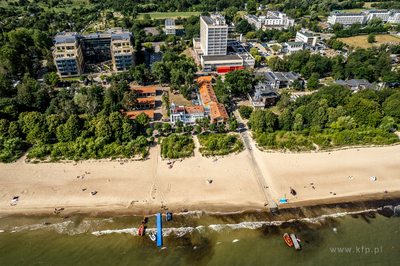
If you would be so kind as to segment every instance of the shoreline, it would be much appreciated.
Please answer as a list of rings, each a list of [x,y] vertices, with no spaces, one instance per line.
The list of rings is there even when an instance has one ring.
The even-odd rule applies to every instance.
[[[47,209],[31,208],[28,210],[21,210],[17,212],[4,212],[0,211],[0,218],[13,217],[37,217],[52,216],[55,218],[63,216],[69,216],[82,215],[90,217],[132,216],[154,216],[158,213],[166,214],[167,210],[171,212],[175,215],[184,215],[194,213],[205,213],[209,215],[232,215],[253,212],[261,212],[272,213],[268,207],[262,207],[253,205],[217,206],[209,204],[210,205],[202,209],[198,208],[188,209],[188,212],[182,212],[174,205],[166,210],[158,210],[154,205],[150,212],[146,212],[139,207],[130,209],[125,208],[110,210],[111,205],[104,209],[95,209],[87,207],[65,206],[61,206],[66,209],[56,216],[53,212]],[[351,196],[339,197],[317,200],[311,200],[295,202],[284,204],[278,206],[279,211],[287,212],[292,209],[305,208],[351,208],[375,208],[377,209],[392,205],[393,207],[400,204],[400,191],[396,191],[387,194],[379,193],[368,194],[359,196]]]

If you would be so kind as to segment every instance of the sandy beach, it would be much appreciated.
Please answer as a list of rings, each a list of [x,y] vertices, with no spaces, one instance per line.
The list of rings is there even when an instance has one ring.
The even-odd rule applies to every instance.
[[[0,164],[0,214],[6,215],[21,214],[52,214],[56,208],[65,208],[59,215],[77,212],[97,214],[104,212],[135,214],[152,214],[163,211],[162,206],[173,212],[179,212],[183,207],[189,211],[200,210],[230,212],[248,210],[269,210],[264,205],[266,201],[263,190],[252,166],[248,150],[219,159],[215,163],[213,158],[203,158],[196,149],[195,156],[181,161],[176,159],[172,169],[168,169],[167,160],[161,160],[159,156],[159,146],[150,148],[150,154],[148,160],[124,163],[113,161],[85,161],[76,163],[51,163],[25,164],[23,158],[12,164]],[[289,205],[278,204],[279,208],[294,206],[321,204],[327,202],[353,201],[366,199],[372,195],[376,198],[390,197],[400,192],[400,180],[398,173],[400,162],[400,146],[351,149],[341,151],[297,154],[265,153],[255,149],[254,153],[269,189],[275,201],[287,196]],[[290,186],[298,193],[295,197],[290,194]],[[20,197],[17,202],[10,201],[16,196]],[[369,176],[376,176],[378,180],[374,181]],[[91,195],[90,191],[97,191],[97,195]],[[211,179],[213,183],[207,184],[206,179]],[[382,193],[386,189],[389,193]]]

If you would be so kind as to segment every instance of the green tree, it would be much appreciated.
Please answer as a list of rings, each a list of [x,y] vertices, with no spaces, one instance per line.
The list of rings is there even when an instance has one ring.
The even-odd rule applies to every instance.
[[[375,35],[372,33],[369,34],[367,39],[368,43],[371,43],[375,42]]]
[[[148,136],[152,136],[153,134],[153,129],[149,127],[149,128],[146,129],[146,133]]]
[[[21,133],[20,135],[20,129],[18,121],[12,121],[9,123],[8,134],[11,138],[15,138],[20,137]]]
[[[178,127],[183,127],[183,122],[180,120],[178,121],[174,124]]]
[[[153,47],[151,42],[148,42],[143,45],[143,46],[147,51],[151,53],[152,52],[154,51],[154,47]]]
[[[0,137],[6,137],[8,136],[9,122],[9,121],[5,119],[1,119],[0,122]]]
[[[279,128],[285,131],[289,131],[292,129],[293,123],[293,119],[291,110],[287,109],[285,109],[278,117],[279,124]]]
[[[112,20],[114,17],[113,12],[110,12],[110,11],[106,13],[106,19],[108,20]]]
[[[249,106],[246,106],[244,105],[240,107],[238,111],[239,111],[240,116],[244,119],[246,119],[250,118],[250,116],[253,111],[253,107]]]
[[[395,120],[391,117],[389,116],[385,116],[382,120],[381,125],[380,123],[379,128],[388,132],[390,132],[392,128],[393,128],[395,124]]]
[[[196,125],[196,130],[198,134],[199,132],[199,135],[202,131],[202,127],[200,125]]]
[[[134,139],[136,134],[136,132],[135,128],[131,122],[129,121],[124,121],[122,127],[122,141],[128,142]]]
[[[78,116],[76,115],[71,115],[68,119],[63,128],[64,134],[64,139],[67,141],[73,141],[77,139],[80,134],[81,126],[80,120]],[[60,127],[61,126],[57,127],[57,138],[59,137],[59,133],[58,130]]]
[[[303,129],[304,121],[303,116],[300,114],[296,114],[293,124],[293,130],[296,131],[301,131]]]
[[[225,10],[224,14],[227,21],[228,22],[232,22],[234,18],[234,17],[237,13],[238,12],[238,8],[234,6],[231,6],[226,9]]]
[[[103,116],[103,117],[98,118],[97,121],[95,130],[95,134],[96,138],[103,138],[107,140],[111,140],[112,138],[112,133],[113,133],[109,123],[109,119],[108,118]]]
[[[399,105],[400,107],[400,92],[399,94],[398,92],[393,94],[384,101],[382,105],[383,110],[386,116],[389,116],[394,118],[397,123],[399,123],[400,121],[400,110]]]
[[[343,30],[343,24],[339,23],[336,23],[333,25],[332,26],[333,31],[336,31],[334,32],[338,31]]]
[[[182,133],[182,127],[177,127],[175,130],[176,135],[177,134]]]
[[[251,85],[252,79],[250,75],[249,71],[240,69],[237,70],[228,72],[225,76],[225,80],[224,83],[232,93],[238,95],[242,94],[246,94],[250,89],[251,91]]]
[[[119,140],[117,139],[121,140],[123,132],[123,128],[122,130],[123,124],[123,118],[120,112],[114,112],[112,113],[111,113],[108,119],[109,121],[110,126],[113,132],[113,135],[114,139]]]
[[[218,125],[218,131],[219,133],[223,133],[225,130],[225,125],[226,124],[222,123]]]
[[[209,126],[209,130],[213,132],[214,131],[216,130],[216,125],[217,124],[213,123]]]
[[[192,129],[193,128],[189,125],[187,125],[184,127],[185,131],[185,132],[190,133]]]
[[[124,91],[122,102],[122,106],[127,110],[134,110],[137,106],[138,104],[137,95],[134,90]]]
[[[376,17],[372,18],[372,19],[368,21],[367,25],[369,26],[367,27],[376,28],[383,27],[383,22],[382,18],[378,17]]]
[[[239,23],[241,24],[236,25],[235,30],[237,32],[241,34],[247,34],[247,32],[249,32],[253,30],[253,26],[250,24],[249,24],[247,20],[243,20]]]
[[[274,53],[276,53],[280,51],[281,50],[281,46],[277,44],[274,44],[271,48]]]
[[[257,37],[257,33],[254,31],[249,31],[245,36],[245,37],[247,40],[256,39]]]
[[[290,85],[291,88],[297,91],[301,90],[301,88],[302,88],[300,83],[299,80],[297,80],[297,79],[293,81]]]
[[[202,126],[204,130],[207,130],[209,128],[210,124],[210,120],[206,117],[202,119]]]
[[[318,76],[314,74],[317,74],[315,73],[308,79],[307,84],[307,89],[310,90],[315,90],[318,86],[319,85]]]
[[[155,122],[154,127],[160,134],[161,128],[162,130],[162,125],[160,123],[156,123]]]
[[[151,120],[149,116],[143,112],[139,114],[135,119],[135,120],[137,124],[140,128],[146,128],[149,124]]]
[[[164,63],[160,62],[154,62],[152,66],[152,73],[158,80],[161,85],[162,85],[162,81],[167,78],[167,69]]]
[[[255,1],[253,0],[249,0],[247,3],[247,12],[248,14],[252,14],[255,15],[257,11],[257,5]]]
[[[229,130],[233,132],[236,131],[237,127],[238,129],[238,123],[235,117],[233,116],[228,119],[229,123]]]
[[[164,130],[167,131],[171,131],[172,128],[170,124],[168,123],[164,123],[163,126]]]

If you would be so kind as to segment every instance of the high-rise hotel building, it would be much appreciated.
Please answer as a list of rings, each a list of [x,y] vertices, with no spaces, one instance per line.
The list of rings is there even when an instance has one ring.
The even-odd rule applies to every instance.
[[[202,16],[200,18],[200,42],[201,50],[203,51],[203,55],[226,55],[227,53],[228,26],[225,19],[221,14],[217,13],[213,13],[210,17]]]

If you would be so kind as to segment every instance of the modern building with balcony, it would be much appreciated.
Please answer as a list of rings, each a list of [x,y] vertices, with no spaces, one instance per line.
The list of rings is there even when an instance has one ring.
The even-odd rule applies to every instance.
[[[54,41],[53,56],[58,73],[61,78],[77,77],[84,73],[85,65],[87,63],[99,63],[112,60],[114,71],[118,73],[123,71],[127,71],[131,65],[134,65],[134,51],[131,42],[132,33],[127,30],[111,30],[105,33],[85,34],[78,34],[75,32],[61,32],[56,35]]]
[[[166,35],[176,35],[175,22],[174,18],[168,18],[166,19],[165,20],[165,31]]]
[[[84,72],[85,66],[82,45],[77,38],[76,34],[72,33],[65,33],[62,38],[57,38],[53,50],[53,54],[54,62],[57,68],[57,70],[61,78],[78,77]]]

